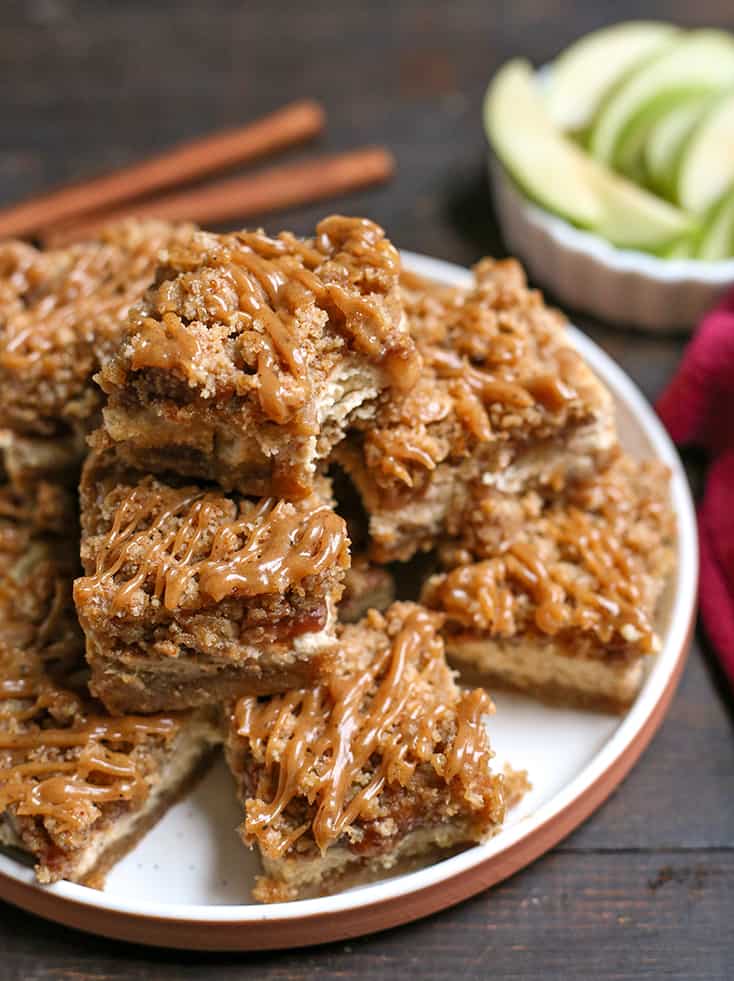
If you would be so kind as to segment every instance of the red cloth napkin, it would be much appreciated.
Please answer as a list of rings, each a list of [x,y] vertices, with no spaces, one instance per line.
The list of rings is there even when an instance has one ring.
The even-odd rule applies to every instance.
[[[734,292],[727,295],[723,302],[704,318],[685,353],[677,373],[655,406],[674,441],[681,445],[696,445],[706,450],[711,458],[704,495],[697,509],[701,558],[699,594],[701,615],[708,635],[719,655],[723,668],[734,686]]]

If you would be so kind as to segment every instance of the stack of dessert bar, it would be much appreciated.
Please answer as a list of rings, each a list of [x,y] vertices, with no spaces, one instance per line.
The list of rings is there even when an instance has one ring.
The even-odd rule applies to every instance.
[[[645,657],[656,651],[655,612],[672,560],[673,525],[664,467],[627,458],[617,444],[612,399],[568,341],[563,320],[529,289],[516,262],[482,261],[468,289],[438,287],[401,271],[399,255],[378,226],[365,219],[331,216],[308,239],[255,232],[214,235],[185,226],[127,222],[92,242],[43,253],[19,242],[0,246],[0,442],[5,482],[0,492],[0,805],[3,841],[34,855],[39,879],[95,882],[192,781],[215,745],[223,743],[243,810],[242,840],[260,851],[265,872],[254,894],[265,902],[316,894],[394,868],[399,861],[484,840],[500,828],[511,790],[493,767],[486,720],[495,709],[484,687],[516,687],[544,699],[622,710],[639,689]],[[404,600],[393,602],[395,576]]]

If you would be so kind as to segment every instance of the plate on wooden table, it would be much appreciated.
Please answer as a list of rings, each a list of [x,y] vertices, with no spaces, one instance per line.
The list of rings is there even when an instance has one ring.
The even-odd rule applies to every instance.
[[[520,695],[496,694],[497,713],[488,724],[500,767],[505,760],[528,772],[533,789],[509,815],[504,829],[490,841],[419,869],[328,897],[265,906],[252,903],[249,894],[259,870],[258,858],[243,847],[234,829],[242,819],[228,772],[220,760],[190,796],[170,810],[161,822],[110,872],[104,892],[64,881],[45,887],[35,883],[32,869],[8,855],[0,854],[0,897],[41,916],[94,933],[128,941],[190,949],[259,950],[314,944],[360,935],[404,923],[455,904],[518,871],[555,845],[599,806],[630,770],[662,721],[682,671],[693,625],[698,565],[695,519],[687,482],[674,447],[646,401],[628,377],[598,346],[572,327],[571,341],[614,394],[621,440],[632,456],[656,456],[671,466],[673,502],[678,524],[677,572],[667,591],[659,621],[663,649],[651,664],[640,695],[623,718],[542,705]],[[406,252],[405,265],[417,273],[454,286],[471,281],[467,269]]]

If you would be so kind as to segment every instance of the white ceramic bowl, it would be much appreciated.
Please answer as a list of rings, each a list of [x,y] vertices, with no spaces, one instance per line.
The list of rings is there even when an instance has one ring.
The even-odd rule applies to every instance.
[[[573,309],[586,312],[614,324],[623,324],[651,330],[690,330],[726,289],[734,284],[734,260],[712,262],[690,259],[664,259],[645,253],[617,248],[595,234],[581,230],[530,202],[518,189],[498,160],[491,153],[489,171],[497,212],[509,250],[523,261],[532,280],[550,291],[559,302]]]

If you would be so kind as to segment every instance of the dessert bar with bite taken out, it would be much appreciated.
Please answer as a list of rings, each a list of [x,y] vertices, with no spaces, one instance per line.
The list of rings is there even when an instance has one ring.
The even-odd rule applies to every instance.
[[[319,477],[310,496],[294,503],[270,497],[251,499],[210,486],[193,485],[184,478],[146,476],[125,466],[109,451],[88,456],[81,482],[82,556],[85,574],[74,583],[75,604],[87,641],[87,659],[92,670],[91,689],[111,711],[158,711],[211,703],[243,693],[266,693],[312,684],[330,666],[335,646],[336,608],[350,556],[345,522],[332,509],[328,480]]]
[[[216,481],[225,489],[296,500],[311,493],[319,462],[325,459],[350,422],[372,419],[378,394],[391,387],[401,390],[412,385],[421,363],[404,326],[398,290],[399,256],[380,228],[367,219],[332,216],[320,222],[312,239],[299,239],[287,231],[273,238],[260,231],[218,235],[202,233],[170,252],[142,306],[131,317],[129,328],[115,355],[96,376],[108,399],[97,445],[113,445],[121,459],[147,472],[168,471]]]
[[[395,867],[397,862],[489,838],[500,826],[504,813],[502,777],[492,771],[490,746],[485,721],[494,709],[484,690],[461,691],[445,661],[438,616],[413,603],[395,603],[383,615],[373,610],[359,623],[340,627],[339,652],[332,675],[320,685],[265,698],[243,697],[233,706],[226,750],[246,815],[240,832],[246,843],[258,846],[266,873],[255,890],[256,899],[271,902],[334,891],[348,882],[369,880]]]

